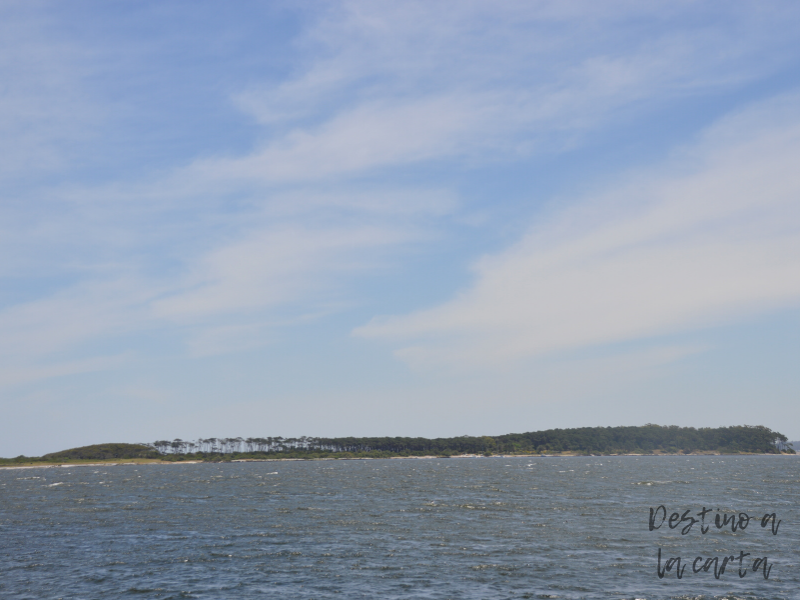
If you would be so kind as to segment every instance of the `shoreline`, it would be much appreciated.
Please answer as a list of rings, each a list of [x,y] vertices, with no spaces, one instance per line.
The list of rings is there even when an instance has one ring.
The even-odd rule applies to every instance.
[[[16,465],[10,464],[0,465],[0,469],[60,468],[79,467],[137,466],[156,465],[224,464],[229,463],[268,462],[297,461],[309,462],[314,461],[388,460],[427,460],[436,459],[441,460],[475,458],[487,459],[500,458],[508,459],[516,458],[586,458],[637,457],[659,457],[663,456],[682,457],[715,456],[735,457],[746,456],[777,456],[798,457],[800,454],[744,453],[728,454],[712,451],[686,454],[676,453],[663,453],[643,454],[635,453],[613,454],[591,454],[587,455],[562,453],[558,454],[500,454],[489,456],[478,454],[453,455],[448,457],[432,455],[418,456],[370,457],[349,457],[287,458],[250,458],[215,461],[199,460],[186,460],[182,461],[172,460],[146,459],[112,459],[89,462],[27,463]]]

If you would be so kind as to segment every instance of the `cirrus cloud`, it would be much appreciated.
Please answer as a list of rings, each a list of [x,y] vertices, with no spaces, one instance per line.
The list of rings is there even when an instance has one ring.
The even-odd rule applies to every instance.
[[[589,346],[646,338],[711,325],[800,302],[800,110],[800,97],[793,95],[761,104],[724,119],[708,130],[696,145],[678,152],[667,167],[631,176],[627,184],[592,197],[536,226],[516,245],[500,254],[484,257],[475,265],[476,284],[441,306],[401,316],[376,318],[354,331],[355,335],[403,344],[396,355],[413,364],[488,364]]]

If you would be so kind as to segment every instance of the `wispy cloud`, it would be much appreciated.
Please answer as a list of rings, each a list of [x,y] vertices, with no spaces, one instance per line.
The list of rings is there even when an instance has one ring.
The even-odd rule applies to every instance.
[[[360,336],[407,343],[396,354],[415,365],[458,364],[483,365],[559,351],[689,330],[797,303],[800,299],[800,180],[796,166],[800,160],[800,97],[793,95],[761,104],[718,122],[693,147],[684,149],[660,169],[631,176],[629,182],[600,196],[587,198],[566,212],[534,227],[516,246],[497,255],[484,257],[476,266],[476,284],[445,305],[404,316],[377,318],[354,332]]]
[[[1,25],[0,76],[7,84],[0,96],[0,157],[10,173],[30,183],[0,203],[0,277],[15,278],[15,295],[0,297],[0,353],[21,367],[57,360],[60,352],[92,355],[90,341],[106,340],[122,354],[130,332],[158,330],[164,338],[183,340],[194,355],[251,347],[269,338],[271,324],[329,312],[362,296],[359,284],[411,247],[445,238],[450,220],[464,218],[452,181],[429,173],[446,161],[466,169],[558,153],[677,98],[723,90],[762,77],[792,58],[778,51],[795,35],[799,11],[781,6],[770,12],[733,6],[711,18],[692,3],[639,3],[463,2],[457,4],[345,2],[311,13],[294,45],[290,75],[277,79],[253,73],[220,93],[252,118],[251,137],[235,152],[228,149],[178,156],[158,173],[133,164],[133,176],[73,175],[68,168],[90,131],[92,156],[120,148],[103,136],[97,119],[114,120],[113,105],[83,81],[103,51],[84,40],[59,41],[49,34],[59,24],[13,3]],[[361,336],[414,338],[420,344],[400,351],[411,360],[473,360],[517,356],[652,333],[724,312],[783,302],[795,293],[789,280],[783,293],[777,284],[793,251],[786,204],[775,203],[764,213],[753,204],[746,185],[793,186],[783,170],[796,148],[778,126],[763,133],[765,150],[755,152],[752,139],[728,133],[736,127],[724,125],[695,150],[704,169],[670,178],[652,175],[534,231],[514,248],[479,263],[477,286],[443,308],[375,322],[359,330]],[[63,181],[37,179],[37,162],[60,165]],[[720,208],[700,192],[707,187],[741,205]],[[759,276],[766,284],[739,290],[735,274]],[[669,303],[675,285],[692,289]],[[530,317],[532,300],[544,318]],[[407,171],[421,164],[429,175]],[[593,297],[588,310],[581,296]],[[139,161],[149,164],[145,147]],[[492,210],[490,198],[479,210]],[[137,131],[124,131],[135,142]]]
[[[330,290],[331,279],[343,276],[346,272],[369,266],[369,260],[359,257],[365,250],[375,251],[382,246],[396,245],[406,237],[399,231],[364,228],[335,230],[288,229],[264,230],[216,250],[203,258],[195,272],[187,277],[184,289],[154,303],[155,314],[180,320],[235,312],[239,314],[286,303],[315,292]]]
[[[200,170],[215,168],[234,177],[257,177],[272,181],[294,181],[356,173],[361,170],[450,157],[510,158],[521,153],[555,152],[574,146],[581,137],[637,113],[693,94],[721,89],[763,76],[790,59],[776,50],[789,40],[775,32],[798,20],[798,13],[778,6],[773,14],[730,6],[723,18],[712,18],[688,3],[665,3],[643,7],[628,2],[604,3],[601,11],[591,3],[510,2],[501,5],[471,2],[439,7],[424,3],[349,2],[326,13],[298,44],[322,57],[310,63],[301,73],[278,86],[253,88],[235,95],[237,103],[273,133],[258,151],[242,160],[198,164]],[[684,22],[684,28],[662,27],[672,20]]]
[[[8,186],[10,181],[19,181],[27,177],[46,176],[70,166],[75,157],[74,146],[85,144],[96,130],[104,116],[104,107],[93,102],[80,77],[85,74],[80,65],[85,56],[78,45],[53,37],[54,20],[28,3],[7,1],[0,8],[0,77],[3,82],[0,92],[0,177]]]

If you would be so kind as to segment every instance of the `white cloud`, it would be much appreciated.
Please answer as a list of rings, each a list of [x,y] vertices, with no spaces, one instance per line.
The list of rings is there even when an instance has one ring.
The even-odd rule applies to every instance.
[[[58,361],[51,364],[41,363],[34,365],[29,363],[13,364],[5,368],[0,368],[0,388],[33,382],[51,378],[104,371],[118,367],[126,362],[129,356],[120,355],[108,357],[98,357],[89,359]]]
[[[350,272],[375,265],[362,254],[366,249],[374,254],[381,246],[395,245],[408,239],[406,234],[397,230],[361,227],[353,229],[326,229],[319,231],[295,228],[261,230],[240,240],[217,249],[205,256],[181,285],[184,289],[155,302],[154,307],[156,315],[180,321],[191,321],[201,317],[232,313],[245,313],[269,308],[306,297],[315,292],[331,291],[332,281]]]
[[[320,178],[352,173],[375,167],[396,166],[416,161],[453,155],[462,138],[474,136],[479,108],[451,98],[432,98],[401,103],[378,103],[364,105],[335,116],[316,131],[296,130],[256,154],[243,158],[224,160],[201,161],[193,167],[198,171],[225,179],[250,178],[272,182],[295,181],[313,181]],[[478,119],[482,128],[485,119]]]
[[[53,33],[53,19],[25,2],[5,2],[0,8],[0,96],[0,178],[7,179],[41,176],[65,168],[75,157],[73,146],[86,142],[104,114],[102,106],[92,102],[80,79],[87,72],[79,66],[83,57],[79,46],[56,39]]]
[[[228,92],[259,124],[256,148],[238,155],[172,157],[188,167],[100,186],[92,179],[42,193],[37,181],[21,199],[4,198],[0,210],[0,275],[31,279],[31,289],[8,301],[0,314],[1,355],[32,364],[100,339],[120,339],[133,331],[159,329],[165,337],[190,335],[194,354],[246,347],[266,338],[273,311],[315,315],[358,295],[353,275],[377,271],[386,250],[435,238],[441,216],[456,212],[456,197],[443,181],[397,185],[389,169],[450,159],[477,164],[563,150],[587,132],[610,127],[622,112],[762,76],[782,60],[773,50],[796,20],[795,12],[730,10],[725,19],[684,27],[660,27],[659,18],[680,20],[694,5],[669,3],[642,8],[636,3],[465,2],[456,4],[348,2],[330,9],[298,43],[297,77]],[[741,253],[741,270],[757,270],[770,283],[779,276],[782,263],[771,259],[789,241],[782,233],[764,242],[768,227],[791,227],[792,220],[758,221],[752,240],[739,242],[736,216],[717,224],[718,209],[706,199],[686,208],[675,199],[684,192],[718,184],[713,173],[738,165],[730,197],[742,198],[745,184],[760,185],[769,174],[782,173],[778,155],[766,147],[763,176],[744,158],[732,155],[717,168],[705,149],[706,173],[661,184],[672,200],[655,198],[621,223],[578,212],[551,226],[564,235],[536,232],[509,253],[485,261],[478,268],[481,284],[449,307],[362,328],[363,335],[437,337],[403,353],[415,355],[477,352],[468,342],[460,350],[437,336],[483,336],[488,355],[519,355],[619,336],[618,317],[595,327],[527,321],[524,299],[534,295],[546,313],[565,314],[573,293],[585,293],[590,278],[581,267],[610,284],[629,285],[632,277],[663,301],[659,286],[693,284],[688,275],[664,282],[647,269],[656,265],[668,272],[688,260],[700,280],[697,294],[708,287],[700,271],[737,272],[726,259]],[[10,18],[1,28],[15,53],[1,52],[0,73],[8,83],[0,99],[0,157],[9,168],[26,174],[34,158],[62,157],[98,117],[112,118],[111,108],[82,93],[81,77],[91,71],[102,49],[51,42],[45,26],[34,20],[14,35]],[[674,312],[653,311],[629,322],[629,336],[670,322]],[[677,320],[682,324],[720,303],[711,289],[704,301],[689,302]],[[750,290],[752,303],[781,302],[776,286]],[[747,302],[731,274],[715,288]],[[618,293],[607,291],[596,298],[613,317]],[[673,234],[686,239],[683,258],[666,242]],[[690,236],[687,228],[721,227],[708,238]],[[390,174],[377,185],[358,180],[381,169]],[[99,136],[90,151],[99,155],[115,145]],[[626,209],[613,200],[596,204],[594,211]],[[546,279],[554,299],[535,290]],[[742,211],[756,210],[745,198]]]
[[[0,356],[8,369],[0,371],[0,386],[59,375],[84,372],[118,364],[133,357],[125,339],[131,335],[155,333],[185,340],[191,356],[228,353],[263,345],[270,340],[269,329],[336,310],[353,301],[345,283],[382,267],[386,249],[420,240],[421,231],[415,223],[401,220],[390,227],[382,215],[377,224],[340,222],[317,228],[285,222],[283,226],[253,226],[245,236],[240,229],[234,239],[215,243],[211,248],[187,263],[190,267],[183,275],[171,278],[122,272],[112,266],[88,279],[63,289],[47,297],[13,305],[0,311]],[[78,357],[96,352],[96,344],[106,341],[126,356],[110,362]]]
[[[133,316],[140,324],[147,302],[157,291],[139,281],[121,278],[116,280],[101,282],[85,282],[42,299],[13,306],[0,313],[0,331],[3,342],[1,348],[4,359],[32,356],[45,356],[57,353],[86,341],[129,331]]]
[[[734,7],[712,20],[690,3],[633,4],[629,2],[605,3],[600,11],[594,3],[513,2],[504,4],[471,2],[440,6],[424,3],[349,2],[328,12],[297,45],[316,56],[299,75],[276,86],[250,89],[234,95],[235,103],[272,129],[260,149],[246,157],[197,162],[190,177],[206,172],[222,178],[249,178],[270,182],[295,182],[351,175],[366,170],[455,157],[492,161],[538,152],[554,153],[573,146],[592,131],[629,118],[630,114],[693,94],[726,87],[764,76],[783,63],[788,55],[778,51],[799,14],[782,4],[769,13]],[[682,21],[683,27],[662,27],[669,20]]]
[[[794,95],[760,105],[721,121],[694,147],[686,149],[660,170],[631,177],[631,183],[598,197],[588,198],[569,211],[537,226],[516,245],[500,255],[484,257],[476,266],[477,279],[474,286],[442,306],[404,316],[377,318],[354,332],[359,336],[391,340],[413,340],[396,353],[413,364],[489,364],[568,349],[642,338],[705,326],[800,302],[800,113],[800,98]]]
[[[107,370],[128,362],[132,357],[129,349],[119,343],[119,338],[133,332],[142,332],[153,327],[155,322],[148,316],[147,302],[160,291],[144,282],[128,278],[119,278],[115,280],[84,282],[37,300],[18,304],[0,311],[0,359],[4,367],[0,370],[0,388],[60,376]],[[96,344],[112,343],[112,351],[107,345],[98,352]]]

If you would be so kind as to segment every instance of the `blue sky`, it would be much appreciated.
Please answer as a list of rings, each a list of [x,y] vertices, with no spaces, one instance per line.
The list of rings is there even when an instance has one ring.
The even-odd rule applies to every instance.
[[[0,456],[34,455],[89,443],[232,436],[497,434],[560,427],[656,423],[695,426],[763,424],[800,439],[800,6],[793,2],[235,2],[11,2],[0,4],[0,398]]]

